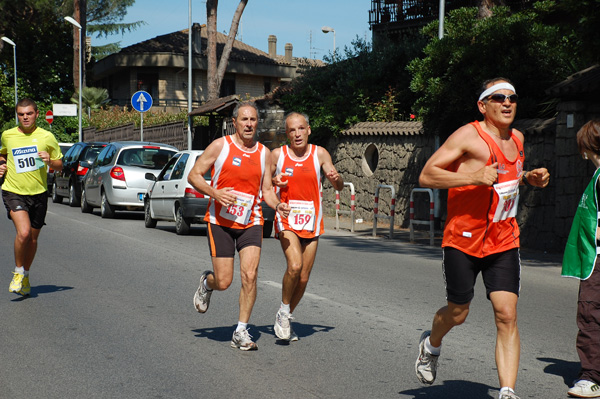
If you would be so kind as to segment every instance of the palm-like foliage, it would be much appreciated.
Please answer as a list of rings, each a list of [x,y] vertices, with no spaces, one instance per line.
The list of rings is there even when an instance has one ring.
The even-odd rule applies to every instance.
[[[82,106],[93,110],[100,109],[102,105],[106,104],[110,101],[107,90],[103,88],[89,87],[84,87],[82,93]],[[78,104],[78,98],[79,94],[78,92],[73,95],[71,99],[72,103]]]

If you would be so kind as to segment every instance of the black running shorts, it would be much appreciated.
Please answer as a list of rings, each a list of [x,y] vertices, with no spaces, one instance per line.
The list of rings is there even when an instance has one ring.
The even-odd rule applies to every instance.
[[[255,246],[261,248],[262,244],[262,238],[263,226],[259,225],[253,226],[246,229],[235,229],[221,226],[210,223],[208,225],[208,238],[210,253],[212,257],[216,257],[233,258],[235,254],[235,250],[239,251],[248,246]]]
[[[47,211],[47,200],[48,196],[46,192],[34,195],[22,195],[7,191],[2,190],[2,198],[7,211],[7,216],[10,220],[11,218],[10,212],[24,211],[28,212],[32,229],[33,228],[40,230],[45,223],[45,218]]]
[[[519,249],[516,248],[481,258],[468,255],[457,249],[450,247],[443,247],[443,269],[448,301],[460,305],[469,303],[474,298],[474,288],[477,276],[481,271],[486,291],[486,295],[489,300],[491,292],[500,291],[506,291],[519,295],[520,287],[520,274],[521,270]]]

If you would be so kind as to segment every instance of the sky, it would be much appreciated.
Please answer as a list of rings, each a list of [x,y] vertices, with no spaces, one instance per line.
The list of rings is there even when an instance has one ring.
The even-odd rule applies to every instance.
[[[342,52],[345,46],[352,47],[352,42],[357,36],[370,42],[371,38],[368,21],[370,5],[370,0],[249,0],[244,10],[237,39],[268,53],[268,35],[277,35],[277,55],[283,55],[285,43],[293,44],[293,56],[321,59],[333,51],[334,33],[330,32],[326,34],[320,30],[324,25],[335,29],[335,47]],[[106,38],[92,38],[92,45],[97,46],[120,41],[121,48],[159,36],[188,28],[188,21],[189,0],[137,0],[129,9],[123,22],[145,21],[146,25],[124,35],[113,35]],[[239,3],[239,0],[221,0],[218,5],[217,18],[217,30],[225,34],[229,32],[233,15]],[[192,0],[192,23],[206,24],[206,2],[201,0]]]

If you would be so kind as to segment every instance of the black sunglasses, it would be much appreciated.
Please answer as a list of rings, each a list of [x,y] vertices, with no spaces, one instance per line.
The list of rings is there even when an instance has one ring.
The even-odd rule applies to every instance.
[[[512,103],[516,103],[518,100],[518,95],[516,94],[508,95],[498,93],[487,96],[489,97],[487,98],[497,102],[504,103],[508,97],[509,102]]]

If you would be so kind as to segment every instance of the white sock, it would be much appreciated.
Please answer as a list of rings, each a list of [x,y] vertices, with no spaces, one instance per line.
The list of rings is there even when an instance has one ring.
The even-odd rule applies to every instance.
[[[510,392],[514,394],[515,392],[512,388],[508,387],[503,387],[500,389],[500,393],[509,392]]]
[[[282,301],[279,309],[289,314],[290,312],[290,304],[284,304]]]
[[[441,344],[439,347],[435,347],[430,343],[430,339],[431,338],[427,337],[424,343],[425,350],[431,354],[435,356],[439,356],[441,352]]]
[[[237,324],[236,332],[242,331],[247,329],[247,327],[248,323],[244,323],[240,321],[238,321],[238,326]]]
[[[214,290],[210,289],[210,287],[208,287],[207,283],[207,279],[204,279],[203,283],[204,287],[207,291],[212,291]]]
[[[25,275],[25,271],[23,266],[19,266],[21,267],[15,267],[15,272],[19,274]]]

